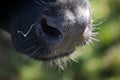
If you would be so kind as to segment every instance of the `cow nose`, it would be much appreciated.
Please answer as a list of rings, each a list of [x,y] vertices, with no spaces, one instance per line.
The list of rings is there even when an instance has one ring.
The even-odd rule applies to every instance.
[[[43,17],[40,21],[41,29],[43,37],[47,43],[48,42],[50,44],[56,44],[60,42],[61,40],[62,42],[62,39],[64,36],[62,31],[58,25],[56,25],[56,23],[51,22],[51,21],[44,17],[44,19]]]

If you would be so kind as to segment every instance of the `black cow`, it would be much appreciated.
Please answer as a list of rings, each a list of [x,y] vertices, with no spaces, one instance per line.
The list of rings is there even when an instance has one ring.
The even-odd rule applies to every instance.
[[[90,42],[92,37],[92,33],[91,10],[90,5],[88,0],[5,0],[7,1],[0,2],[0,28],[5,30],[11,34],[12,36],[13,44],[16,50],[29,56],[35,59],[40,60],[46,61],[58,59],[71,55],[77,46],[82,46]]]

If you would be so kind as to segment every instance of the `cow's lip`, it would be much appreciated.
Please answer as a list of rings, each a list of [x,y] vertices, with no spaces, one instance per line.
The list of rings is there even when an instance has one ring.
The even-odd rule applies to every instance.
[[[70,52],[62,53],[55,54],[51,54],[42,56],[40,56],[34,59],[44,61],[49,61],[57,59],[64,57],[66,57],[73,53],[73,51]],[[32,56],[31,55],[31,57],[32,57]]]

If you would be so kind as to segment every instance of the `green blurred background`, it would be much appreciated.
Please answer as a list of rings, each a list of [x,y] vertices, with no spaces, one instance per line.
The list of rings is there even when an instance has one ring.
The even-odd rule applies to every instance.
[[[72,63],[68,63],[68,68],[67,68],[63,71],[53,67],[50,68],[50,67],[38,61],[31,60],[31,59],[16,52],[12,46],[11,41],[9,38],[10,36],[4,32],[0,31],[0,76],[0,80],[120,80],[120,0],[90,0],[92,7],[93,19],[93,23],[98,29],[95,30],[99,32],[99,35],[97,35],[97,39],[101,40],[98,42],[93,42],[93,45],[89,45],[78,49],[77,52],[82,54],[81,55],[77,63],[72,61],[70,62]],[[103,24],[98,24],[101,23]]]

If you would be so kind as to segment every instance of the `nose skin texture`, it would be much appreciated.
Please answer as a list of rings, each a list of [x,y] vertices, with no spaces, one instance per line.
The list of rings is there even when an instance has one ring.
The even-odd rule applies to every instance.
[[[82,45],[86,44],[86,41],[88,41],[91,35],[92,31],[91,15],[91,11],[90,6],[88,0],[39,0],[33,1],[35,0],[31,0],[27,2],[29,3],[24,3],[25,5],[19,8],[15,13],[15,15],[13,15],[12,28],[12,37],[14,45],[17,51],[18,51],[31,57],[32,58],[39,60],[49,61],[50,60],[60,59],[63,57],[69,56],[74,52],[76,47]]]

